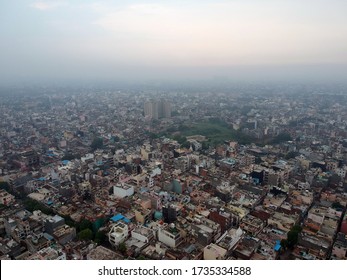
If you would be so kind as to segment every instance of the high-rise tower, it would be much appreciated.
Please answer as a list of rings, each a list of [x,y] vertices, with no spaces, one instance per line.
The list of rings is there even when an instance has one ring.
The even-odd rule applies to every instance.
[[[170,118],[171,116],[171,103],[163,99],[159,100],[161,101],[153,100],[152,100],[145,102],[144,107],[144,111],[145,117],[148,117],[152,119],[166,118]]]

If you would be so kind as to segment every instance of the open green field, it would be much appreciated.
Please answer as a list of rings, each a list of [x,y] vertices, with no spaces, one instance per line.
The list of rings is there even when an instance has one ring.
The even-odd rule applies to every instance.
[[[157,134],[150,134],[152,138],[156,138],[164,136],[169,137],[177,141],[185,147],[189,147],[190,145],[186,138],[187,136],[198,135],[203,135],[208,139],[203,143],[203,147],[214,146],[222,143],[225,141],[236,141],[240,144],[247,144],[254,143],[259,145],[272,144],[277,144],[292,140],[291,136],[287,133],[281,133],[274,137],[269,138],[257,139],[242,132],[238,130],[234,130],[230,125],[219,119],[211,119],[207,120],[203,120],[199,122],[192,123],[188,125],[181,125],[177,128],[170,128]]]
[[[201,135],[206,136],[209,144],[218,144],[222,143],[227,140],[231,140],[240,142],[242,144],[247,144],[252,142],[252,138],[244,134],[229,127],[225,122],[219,120],[211,119],[206,121],[202,121],[198,123],[195,123],[189,126],[182,126],[179,130],[181,136],[185,137],[195,135]]]

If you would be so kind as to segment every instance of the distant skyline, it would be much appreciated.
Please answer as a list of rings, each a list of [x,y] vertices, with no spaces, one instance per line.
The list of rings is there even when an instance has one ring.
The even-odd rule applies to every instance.
[[[0,12],[0,60],[2,66],[0,72],[0,83],[5,84],[27,83],[76,82],[92,82],[164,80],[169,81],[215,79],[242,81],[307,81],[346,82],[347,72],[347,2],[343,0],[238,0],[220,1],[216,0],[140,1],[87,1],[83,0],[67,1],[17,1],[2,1]]]

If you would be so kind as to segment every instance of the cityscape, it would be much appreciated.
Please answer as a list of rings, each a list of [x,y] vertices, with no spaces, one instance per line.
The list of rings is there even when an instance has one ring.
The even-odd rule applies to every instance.
[[[105,276],[133,277],[178,277],[249,276],[273,279],[305,276],[326,279],[332,271],[342,274],[347,252],[347,0],[178,0],[174,1],[152,0],[111,1],[107,0],[15,0],[0,2],[0,258],[4,264],[1,277],[45,279],[54,271],[55,277],[94,279]],[[315,267],[316,260],[325,260],[324,264]],[[176,260],[187,260],[178,266]]]
[[[271,85],[239,85],[223,90],[214,87],[204,92],[199,89],[131,90],[38,88],[26,94],[20,89],[2,90],[0,106],[0,168],[1,202],[0,247],[1,259],[32,260],[101,260],[105,259],[196,260],[259,260],[298,259],[303,260],[346,259],[347,245],[347,181],[347,129],[346,90],[343,86]]]

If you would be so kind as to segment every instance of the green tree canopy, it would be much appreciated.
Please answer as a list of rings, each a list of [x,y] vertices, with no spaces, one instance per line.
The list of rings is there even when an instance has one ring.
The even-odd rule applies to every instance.
[[[86,219],[83,219],[79,224],[78,222],[77,228],[78,226],[78,231],[84,231],[82,230],[88,229],[92,230],[93,229],[93,225],[92,222]]]
[[[99,137],[95,138],[94,139],[92,142],[91,147],[93,150],[100,149],[103,147],[103,139]]]
[[[78,234],[78,238],[81,240],[92,240],[93,238],[93,234],[92,229],[91,231],[88,227],[87,229],[85,229],[79,232]]]
[[[280,133],[270,142],[273,144],[277,144],[282,143],[287,141],[291,141],[293,140],[291,136],[289,135],[291,134],[286,133],[282,132],[284,133]]]
[[[337,209],[343,209],[343,205],[339,202],[333,202],[332,204],[332,208]]]
[[[70,161],[76,158],[78,156],[71,153],[67,152],[69,153],[64,154],[64,155],[61,160],[69,160]]]
[[[125,254],[126,250],[127,252],[127,247],[125,243],[123,242],[119,244],[118,247],[119,251],[123,254]]]
[[[293,248],[297,243],[298,241],[299,235],[302,230],[301,226],[297,225],[294,225],[291,230],[287,233],[287,244],[289,248]]]
[[[290,151],[292,152],[288,152],[285,156],[285,159],[289,159],[294,158],[299,155],[301,154],[299,153],[294,151]]]
[[[112,135],[111,141],[115,143],[119,142],[120,140],[120,138],[118,136],[114,135],[113,137]]]
[[[339,175],[335,173],[331,175],[328,180],[328,186],[334,188],[338,186],[341,180],[342,179],[338,176]]]
[[[2,189],[8,191],[10,190],[10,186],[8,182],[0,181],[0,189]]]
[[[34,210],[39,210],[43,213],[49,215],[55,214],[54,213],[54,211],[50,208],[39,202],[35,200],[30,198],[26,198],[24,201],[24,203],[25,209],[26,209],[31,212],[36,211]]]
[[[98,231],[95,235],[94,242],[95,242],[99,245],[105,241],[106,240],[106,236],[105,232],[101,231]]]

